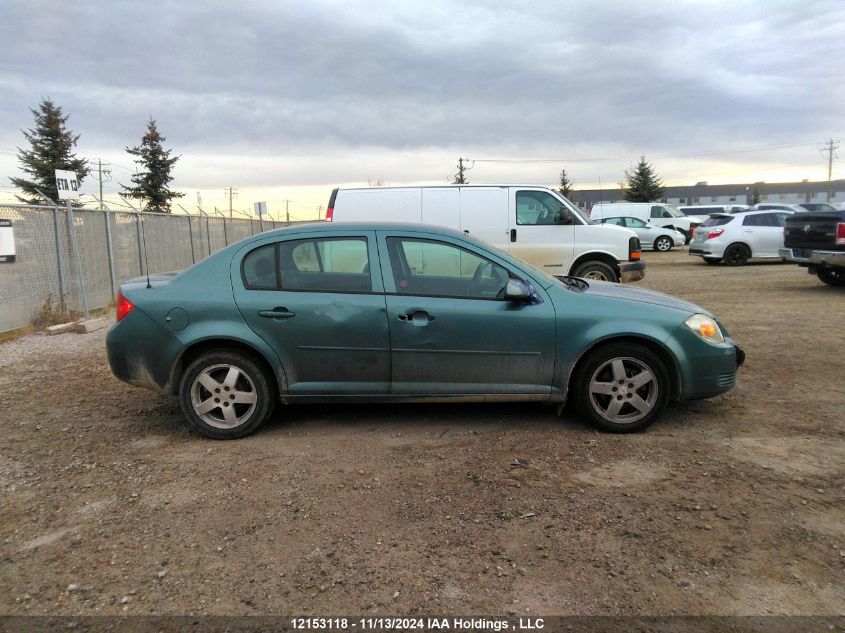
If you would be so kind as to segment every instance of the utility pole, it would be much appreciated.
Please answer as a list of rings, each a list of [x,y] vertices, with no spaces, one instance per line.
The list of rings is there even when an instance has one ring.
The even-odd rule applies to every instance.
[[[229,208],[230,218],[234,217],[233,216],[233,197],[237,195],[237,190],[230,186],[227,193],[229,200]]]
[[[458,170],[457,175],[456,173],[452,184],[468,184],[465,173],[469,168],[464,166],[464,159],[461,157],[459,157]]]
[[[103,175],[110,176],[112,170],[108,169],[103,170],[103,164],[100,158],[98,158],[98,168],[99,190],[99,207],[101,210],[105,209],[103,198]]]
[[[286,222],[289,227],[290,225],[289,204],[289,200],[285,200],[286,206],[285,204],[286,216]]]
[[[830,138],[826,146],[821,152],[828,152],[828,174],[827,197],[827,202],[830,203],[832,198],[832,168],[835,149],[839,149],[840,141],[837,139]]]

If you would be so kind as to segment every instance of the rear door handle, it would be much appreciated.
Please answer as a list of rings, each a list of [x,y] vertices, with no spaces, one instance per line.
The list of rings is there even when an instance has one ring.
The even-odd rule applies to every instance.
[[[295,313],[290,311],[284,307],[277,307],[271,310],[260,310],[258,313],[259,317],[270,318],[287,319],[295,316]]]

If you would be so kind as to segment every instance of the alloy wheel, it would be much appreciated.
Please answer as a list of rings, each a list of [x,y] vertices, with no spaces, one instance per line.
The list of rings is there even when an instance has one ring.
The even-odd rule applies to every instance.
[[[229,364],[215,364],[204,369],[195,378],[191,387],[191,403],[196,414],[207,424],[218,429],[233,429],[246,423],[254,413],[258,399],[255,385],[247,373],[237,366]]]
[[[651,412],[658,400],[659,388],[655,373],[642,361],[628,356],[605,361],[592,375],[589,385],[589,394],[590,404],[599,415],[615,424],[628,424],[636,422]]]

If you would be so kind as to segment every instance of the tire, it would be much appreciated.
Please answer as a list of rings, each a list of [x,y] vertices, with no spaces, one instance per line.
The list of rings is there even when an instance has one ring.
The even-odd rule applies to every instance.
[[[721,260],[721,258],[707,257],[703,257],[704,262],[705,262],[712,265],[714,264],[718,264]]]
[[[669,376],[664,364],[656,354],[641,345],[626,343],[610,343],[589,353],[576,369],[573,398],[580,413],[588,419],[593,426],[603,431],[615,433],[630,433],[645,429],[658,419],[668,403],[670,392]],[[637,377],[644,383],[637,387]]]
[[[833,286],[845,286],[845,272],[840,269],[823,269],[819,268],[816,272],[818,278],[826,284]]]
[[[751,254],[747,246],[743,244],[731,244],[725,251],[723,257],[724,263],[729,266],[734,266],[743,265],[748,262]]]
[[[576,277],[618,283],[619,278],[615,270],[611,266],[604,262],[596,260],[592,260],[579,264],[572,274]]]
[[[179,399],[184,414],[192,428],[206,437],[213,439],[237,439],[252,433],[262,425],[272,413],[275,403],[274,390],[261,367],[250,356],[234,351],[223,350],[205,353],[192,362],[182,375],[179,387]],[[204,411],[202,405],[207,405]]]
[[[659,236],[654,242],[654,250],[661,252],[667,252],[671,250],[673,245],[673,241],[670,237],[666,236]]]

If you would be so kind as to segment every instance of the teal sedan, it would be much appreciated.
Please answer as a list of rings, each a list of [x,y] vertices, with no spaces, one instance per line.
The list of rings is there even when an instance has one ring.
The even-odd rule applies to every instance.
[[[117,299],[117,321],[107,335],[108,360],[115,376],[126,382],[177,396],[189,424],[203,435],[221,440],[244,437],[268,420],[277,402],[530,401],[562,404],[571,397],[582,415],[601,430],[626,433],[646,428],[660,416],[669,401],[705,398],[733,389],[744,356],[715,317],[698,306],[665,294],[592,280],[550,276],[528,264],[463,233],[415,224],[308,224],[264,233],[235,243],[178,274],[139,279],[122,284]]]

